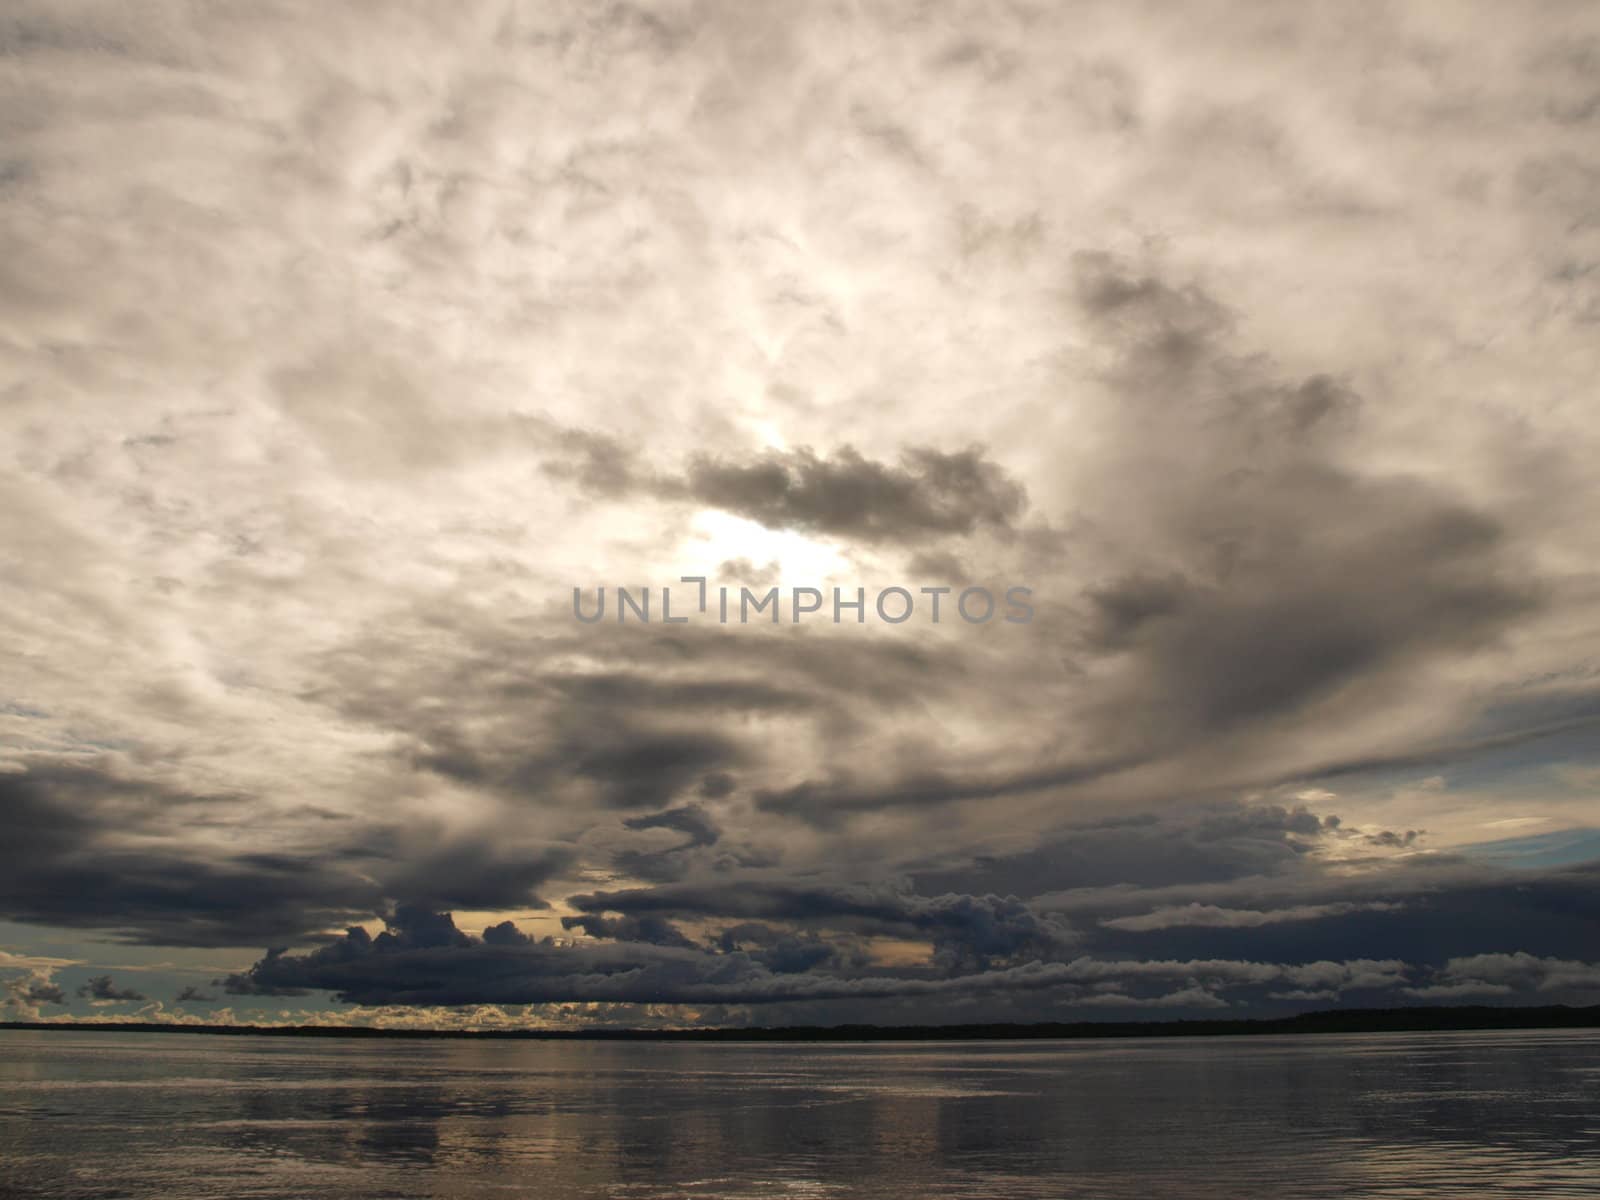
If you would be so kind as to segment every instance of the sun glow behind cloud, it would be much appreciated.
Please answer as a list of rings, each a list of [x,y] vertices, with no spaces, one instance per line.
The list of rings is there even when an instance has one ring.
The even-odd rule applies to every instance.
[[[765,575],[761,579],[735,578],[730,567],[727,582],[731,585],[819,586],[840,576],[848,565],[837,544],[791,530],[771,529],[750,520],[715,510],[705,510],[695,515],[692,531],[683,546],[686,563],[703,570],[714,581],[725,564],[745,562]]]

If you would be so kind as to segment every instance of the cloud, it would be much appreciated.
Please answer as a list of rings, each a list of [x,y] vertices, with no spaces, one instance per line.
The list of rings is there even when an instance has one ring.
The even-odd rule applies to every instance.
[[[777,529],[794,529],[872,541],[915,542],[942,535],[966,535],[984,526],[1006,530],[1022,511],[1026,501],[1024,489],[975,447],[949,454],[922,447],[909,448],[896,468],[870,461],[846,445],[830,461],[808,450],[768,455],[748,463],[701,456],[690,464],[684,485],[694,500]]]
[[[663,914],[828,924],[848,929],[928,936],[936,952],[949,956],[951,961],[987,967],[992,960],[1016,961],[1029,954],[1054,953],[1074,940],[1070,927],[1039,914],[1014,897],[958,895],[921,896],[891,887],[822,887],[742,881],[701,885],[672,884],[650,889],[573,895],[568,902],[587,913],[617,912],[628,916]]]
[[[18,821],[16,833],[0,851],[0,900],[12,919],[115,931],[128,940],[171,945],[234,945],[301,936],[335,920],[373,910],[381,894],[368,882],[318,852],[295,855],[244,850],[216,856],[172,836],[129,840],[134,829],[159,830],[184,813],[209,807],[208,798],[131,780],[85,765],[46,765],[24,772],[0,775],[0,802]]]
[[[670,830],[686,835],[684,841],[652,851],[630,848],[619,849],[613,856],[612,863],[616,870],[632,878],[661,882],[681,877],[690,867],[685,852],[716,845],[721,837],[721,830],[710,815],[699,805],[691,803],[674,808],[623,820],[623,827],[631,831]],[[735,785],[732,775],[716,774],[706,778],[701,787],[702,794],[712,798],[720,798],[731,793]]]
[[[47,971],[37,970],[26,976],[0,981],[0,991],[5,996],[3,1010],[9,1019],[28,1021],[41,1019],[41,1005],[65,1006],[68,1002],[67,994],[60,985],[52,982]]]
[[[76,994],[81,997],[87,997],[97,1003],[143,1002],[149,998],[134,989],[116,987],[110,975],[101,975],[92,977],[78,988]]]
[[[1600,992],[1600,963],[1594,963],[1537,956],[1524,952],[1469,955],[1450,959],[1434,982],[1422,987],[1405,989],[1407,994],[1420,999],[1437,1000],[1471,996],[1500,996],[1535,993],[1557,994],[1569,997],[1592,997]]]
[[[10,1018],[24,1021],[40,1019],[42,1005],[67,1005],[68,999],[65,991],[52,977],[61,968],[81,965],[80,960],[44,955],[20,954],[0,948],[0,971],[21,971],[19,975],[0,980],[0,992],[4,996],[3,1009]]]
[[[683,502],[727,512],[775,530],[790,530],[873,543],[919,544],[942,537],[963,537],[982,531],[1009,535],[1027,507],[1027,490],[978,446],[948,452],[926,446],[909,446],[893,464],[872,460],[845,444],[826,457],[809,448],[744,455],[699,453],[690,457],[680,472],[655,472],[641,465],[635,452],[615,438],[592,430],[555,428],[538,424],[557,456],[544,464],[546,473],[600,499],[620,500],[644,494],[669,502]]]
[[[562,918],[562,926],[567,929],[581,929],[592,937],[684,948],[694,948],[695,944],[669,921],[653,915],[637,916],[608,917],[596,914],[580,914]]]
[[[1590,10],[1332,13],[1225,6],[1198,23],[1172,10],[1112,4],[918,14],[913,6],[699,6],[590,20],[561,5],[371,14],[334,6],[171,8],[161,20],[25,2],[2,29],[0,236],[0,554],[8,696],[0,708],[0,916],[9,921],[8,1012],[48,1005],[55,971],[123,972],[122,962],[45,962],[78,937],[266,955],[232,984],[244,994],[364,997],[392,1019],[404,1005],[554,1003],[644,1021],[664,995],[708,1018],[1035,1019],[1059,1010],[1250,1008],[1366,1000],[1575,996],[1600,918],[1583,845],[1492,863],[1469,847],[1510,820],[1549,832],[1595,827],[1597,511],[1594,323],[1600,304]],[[573,587],[661,587],[687,574],[767,586],[1029,585],[1035,621],[735,627],[573,621]],[[339,934],[387,913],[385,934]]]
[[[298,853],[250,851],[214,857],[200,848],[186,848],[170,826],[186,812],[210,808],[209,799],[131,780],[85,766],[47,766],[0,777],[0,797],[27,821],[0,856],[8,869],[1,890],[14,916],[66,926],[111,929],[127,940],[170,945],[236,945],[305,937],[333,925],[377,912],[393,901],[481,907],[541,906],[532,890],[571,862],[570,850],[477,831],[441,836],[436,823],[419,821],[415,828],[374,823]],[[130,849],[128,835],[138,829],[146,833],[145,844]]]
[[[383,870],[384,895],[404,903],[431,907],[448,906],[488,910],[547,907],[547,902],[535,895],[533,890],[569,866],[574,856],[569,848],[518,845],[515,839],[495,839],[493,831],[425,846],[407,838],[395,864]]]
[[[1405,978],[1405,964],[1362,960],[1342,963],[1271,964],[1237,960],[1029,960],[1006,966],[942,974],[825,974],[802,965],[794,943],[781,944],[765,956],[638,941],[557,945],[498,928],[478,940],[459,932],[447,915],[402,910],[376,939],[355,927],[341,940],[302,956],[273,952],[222,984],[231,995],[293,996],[315,989],[334,991],[343,1003],[424,1005],[585,1003],[762,1005],[825,1000],[876,1000],[1051,992],[1062,1003],[1107,1007],[1219,1007],[1218,990],[1315,983],[1336,989],[1391,986]],[[813,955],[811,968],[825,960]]]
[[[26,986],[18,993],[22,1000],[29,1003],[63,1005],[67,1003],[66,994],[59,985],[51,983],[34,983]]]
[[[1502,521],[1434,481],[1370,466],[1355,450],[1362,402],[1348,386],[1326,376],[1284,380],[1266,360],[1237,357],[1228,341],[1233,325],[1224,307],[1194,284],[1176,285],[1098,252],[1078,259],[1078,292],[1083,311],[1108,340],[1105,386],[1121,401],[1109,436],[1121,443],[1104,457],[1112,471],[1137,463],[1138,488],[1106,475],[1120,501],[1111,518],[1120,526],[1140,525],[1146,547],[1168,560],[1165,572],[1134,568],[1088,588],[1087,652],[1116,659],[1107,697],[1107,715],[1138,711],[1141,734],[1172,747],[1194,738],[1225,736],[1247,725],[1286,725],[1313,711],[1325,718],[1370,695],[1401,671],[1415,678],[1431,660],[1481,651],[1538,606],[1540,593]]]
[[[1243,804],[1233,801],[1172,803],[1147,811],[1069,823],[1043,834],[1027,849],[999,855],[973,857],[959,866],[944,868],[930,865],[914,872],[919,888],[1009,886],[1025,897],[1066,889],[1127,885],[1193,885],[1245,877],[1270,876],[1301,864],[1327,835],[1323,821],[1303,805]]]
[[[675,830],[689,835],[684,847],[714,845],[720,836],[720,831],[704,810],[698,805],[690,804],[660,812],[627,819],[623,825],[630,830],[644,830],[657,828]],[[721,777],[708,780],[701,790],[709,794],[726,794],[731,788],[731,779]]]
[[[62,967],[81,965],[81,960],[44,955],[20,954],[11,951],[0,949],[0,969],[20,969],[47,975]]]
[[[1241,877],[1204,884],[1147,888],[1111,887],[1068,891],[1033,899],[1036,908],[1057,912],[1083,932],[1085,949],[1100,954],[1187,954],[1229,956],[1247,953],[1278,962],[1307,955],[1338,960],[1363,956],[1407,961],[1419,967],[1442,969],[1448,960],[1491,949],[1557,957],[1573,953],[1592,936],[1596,921],[1593,866],[1514,873],[1465,858],[1439,854],[1394,863],[1379,862],[1348,875],[1315,859],[1296,869],[1271,876]]]
[[[1188,905],[1159,908],[1140,915],[1105,919],[1101,924],[1108,928],[1136,932],[1191,926],[1230,928],[1254,928],[1262,925],[1313,920],[1358,911],[1388,911],[1395,906],[1380,901],[1360,904],[1299,905],[1276,910],[1264,911],[1228,908],[1192,902]]]

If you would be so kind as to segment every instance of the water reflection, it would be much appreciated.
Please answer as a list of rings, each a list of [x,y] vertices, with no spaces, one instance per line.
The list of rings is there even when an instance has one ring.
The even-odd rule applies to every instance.
[[[105,1034],[0,1033],[0,1196],[337,1197],[820,1196],[959,1197],[1600,1195],[1600,1035],[1581,1031],[1182,1041],[801,1046],[579,1043],[343,1042]]]

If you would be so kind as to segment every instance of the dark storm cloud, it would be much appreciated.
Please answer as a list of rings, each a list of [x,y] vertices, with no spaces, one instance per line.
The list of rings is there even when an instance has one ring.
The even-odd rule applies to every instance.
[[[1336,472],[1299,472],[1293,490],[1273,494],[1309,532],[1323,521],[1345,525],[1332,538],[1307,534],[1308,547],[1291,534],[1291,524],[1273,532],[1257,517],[1254,534],[1283,543],[1246,563],[1243,549],[1226,571],[1204,582],[1175,578],[1158,587],[1141,577],[1113,581],[1090,595],[1104,628],[1097,648],[1132,654],[1131,680],[1151,724],[1179,737],[1205,736],[1263,719],[1289,717],[1353,684],[1445,650],[1482,648],[1533,605],[1528,588],[1508,582],[1495,552],[1504,544],[1499,526],[1407,484],[1361,484]]]
[[[909,645],[851,643],[826,636],[748,642],[685,629],[665,638],[656,630],[614,626],[552,638],[545,627],[531,643],[518,627],[476,623],[460,612],[430,616],[429,626],[454,630],[442,653],[422,662],[404,653],[404,628],[397,627],[397,648],[377,643],[348,649],[330,661],[328,699],[349,716],[403,733],[406,759],[453,781],[496,793],[516,802],[571,810],[575,795],[627,811],[695,795],[696,800],[628,819],[622,827],[640,836],[672,830],[685,835],[671,846],[649,841],[611,849],[612,866],[639,880],[683,879],[714,845],[719,869],[772,863],[775,851],[738,838],[724,845],[706,803],[730,800],[738,785],[735,769],[762,761],[768,750],[726,717],[763,714],[821,722],[823,728],[858,735],[870,725],[853,728],[855,711],[873,720],[950,686],[965,670],[963,655]],[[395,826],[347,839],[348,863],[377,881],[384,897],[441,908],[526,907],[540,902],[527,890],[577,859],[517,847],[514,831],[488,829],[464,839]],[[593,664],[588,671],[552,670],[545,663],[580,656]],[[448,707],[428,702],[445,689],[458,699]],[[367,665],[375,660],[393,665],[377,675]]]
[[[1326,766],[1313,752],[1324,732],[1393,709],[1429,689],[1433,672],[1504,644],[1509,634],[1544,612],[1550,592],[1532,571],[1520,530],[1454,492],[1446,479],[1373,469],[1359,451],[1363,401],[1347,384],[1326,375],[1287,379],[1270,356],[1239,352],[1228,308],[1195,283],[1174,283],[1108,255],[1084,253],[1073,262],[1074,310],[1096,335],[1104,408],[1094,432],[1101,456],[1084,470],[1097,504],[1078,519],[1072,539],[1099,548],[1094,578],[1042,628],[1060,656],[1096,678],[1064,719],[1083,733],[1080,752],[1055,763],[1012,763],[979,772],[926,761],[913,772],[867,778],[849,767],[757,793],[760,809],[831,831],[856,816],[1057,789],[1065,793],[1181,756],[1207,756],[1213,776],[1228,747],[1228,784],[1245,787],[1307,777]],[[1041,658],[1038,682],[1052,680]]]
[[[558,847],[518,846],[515,839],[499,837],[492,831],[474,838],[445,839],[441,845],[418,844],[418,839],[400,839],[394,846],[388,861],[374,867],[386,895],[402,903],[433,908],[462,908],[480,910],[549,907],[546,901],[534,894],[536,888],[573,863],[572,851]]]
[[[654,883],[675,881],[684,878],[691,871],[692,863],[682,852],[686,847],[675,847],[664,850],[655,851],[626,848],[613,853],[611,859],[612,868],[617,872],[628,877]]]
[[[115,985],[110,975],[93,976],[76,990],[78,997],[87,997],[94,1001],[111,1002],[129,1002],[144,1001],[148,999],[144,994],[130,988],[120,988]]]
[[[175,845],[170,823],[196,798],[82,768],[41,767],[21,774],[0,775],[0,804],[15,822],[13,835],[0,849],[0,910],[13,919],[114,931],[126,940],[169,945],[219,946],[299,941],[382,910],[391,902],[484,909],[546,907],[534,890],[570,864],[573,854],[561,847],[533,843],[505,830],[445,833],[431,825],[358,825],[315,852],[282,853],[250,852],[217,857],[183,852]],[[129,846],[128,833],[143,830],[145,847]]]
[[[685,481],[688,494],[695,500],[776,529],[794,529],[870,541],[912,542],[943,535],[966,535],[982,527],[1006,531],[1026,505],[1025,489],[975,447],[949,454],[928,448],[910,448],[897,466],[871,461],[846,445],[828,460],[807,449],[781,454],[772,452],[752,462],[703,456],[690,463]]]
[[[1037,995],[1058,1006],[1111,1010],[1155,1007],[1196,1012],[1235,1005],[1320,1002],[1347,994],[1399,996],[1402,990],[1456,982],[1516,977],[1527,987],[1593,988],[1596,964],[1518,954],[1425,966],[1367,956],[1344,959],[1157,958],[1057,957],[986,969],[942,962],[932,970],[878,971],[820,969],[830,962],[827,945],[810,935],[775,937],[748,930],[721,949],[627,941],[564,945],[528,938],[506,925],[492,927],[479,939],[458,932],[447,914],[396,913],[389,930],[374,938],[355,927],[341,940],[301,956],[274,951],[223,984],[231,994],[285,996],[327,990],[346,1003],[421,1005],[587,1003],[781,1005],[803,1014],[809,1002],[917,1001],[923,1014],[942,1003]],[[1036,1004],[1010,1012],[1037,1020],[1051,1011]],[[753,953],[737,947],[748,940],[762,947]]]
[[[602,499],[617,499],[640,493],[722,510],[774,529],[795,530],[873,543],[887,542],[914,544],[945,536],[965,536],[984,529],[1007,534],[1027,507],[1027,490],[978,446],[948,452],[925,446],[907,447],[897,464],[872,460],[846,444],[827,457],[808,448],[740,457],[701,454],[691,458],[680,473],[655,473],[641,464],[635,451],[616,439],[594,431],[564,429],[540,421],[537,426],[559,455],[545,464],[546,472]]]
[[[984,965],[995,959],[1012,960],[1030,954],[1052,954],[1075,939],[1069,927],[1032,911],[1013,896],[953,894],[923,896],[886,886],[824,887],[743,880],[725,883],[669,885],[650,889],[584,894],[568,897],[573,906],[591,913],[615,912],[630,916],[652,914],[832,925],[851,930],[926,936],[938,952]]]
[[[562,926],[567,929],[581,929],[592,937],[656,945],[692,948],[696,945],[669,921],[655,915],[611,917],[593,914],[562,917]]]
[[[62,987],[53,983],[36,982],[23,985],[17,993],[23,1001],[33,1004],[47,1004],[64,1005],[68,1002]]]
[[[1085,954],[1128,959],[1247,958],[1270,962],[1369,957],[1400,960],[1429,969],[1478,949],[1570,959],[1589,958],[1600,937],[1600,862],[1544,871],[1510,871],[1453,853],[1416,853],[1427,840],[1413,831],[1358,828],[1300,807],[1233,802],[1176,804],[1157,811],[1064,827],[1023,852],[909,871],[918,891],[1010,889],[1038,914],[1053,915],[1074,932],[1074,947]]]
[[[1265,804],[1246,805],[1236,802],[1174,803],[1158,810],[1074,824],[1044,835],[1036,846],[1013,854],[981,857],[954,867],[913,869],[912,875],[919,889],[977,890],[1004,886],[1024,898],[1070,888],[1095,888],[1119,885],[1152,886],[1201,883],[1263,875],[1297,866],[1325,834],[1322,819],[1304,808]]]
[[[1568,718],[1424,745],[1396,753],[1347,758],[1317,763],[1296,774],[1296,778],[1330,780],[1342,777],[1411,768],[1435,767],[1447,764],[1469,765],[1478,762],[1504,758],[1507,754],[1529,756],[1536,754],[1541,762],[1586,761],[1600,746],[1600,715],[1577,715]],[[1516,708],[1486,711],[1482,722],[1503,725],[1526,719]]]
[[[8,919],[113,931],[126,940],[169,945],[234,945],[293,939],[370,912],[381,905],[382,895],[372,882],[315,855],[189,853],[175,840],[170,824],[200,798],[84,768],[43,765],[22,773],[0,774],[0,805],[12,830],[0,846],[0,910]],[[127,835],[140,829],[151,835],[133,842]]]
[[[903,809],[923,810],[964,801],[992,799],[1089,783],[1137,766],[1146,760],[1134,756],[1096,759],[1013,772],[960,774],[929,768],[881,782],[857,780],[840,772],[830,779],[808,780],[784,788],[762,789],[755,793],[756,806],[767,813],[795,818],[822,830],[836,830],[853,816]]]
[[[596,782],[605,803],[613,807],[634,808],[666,802],[705,775],[739,762],[742,756],[736,742],[715,732],[651,731],[628,731],[620,736],[603,738],[598,744],[590,746],[573,764],[576,775]]]
[[[656,850],[624,849],[613,855],[613,865],[618,871],[635,878],[653,882],[663,882],[680,878],[688,870],[688,862],[683,856],[683,852],[715,845],[721,837],[721,830],[699,804],[687,804],[680,807],[625,820],[622,825],[631,832],[655,829],[672,830],[687,835],[684,841]],[[731,777],[714,775],[702,785],[701,793],[715,797],[730,794],[733,784]]]
[[[714,845],[720,835],[718,827],[700,806],[691,804],[676,808],[625,820],[623,825],[630,830],[643,830],[657,828],[675,830],[689,835],[684,847]],[[716,787],[720,788],[719,780]]]
[[[1104,381],[1120,403],[1107,461],[1125,472],[1124,510],[1169,561],[1164,569],[1135,568],[1091,586],[1082,645],[1091,655],[1114,658],[1121,670],[1108,698],[1107,722],[1135,712],[1141,732],[1171,747],[1269,722],[1291,721],[1320,704],[1363,693],[1437,658],[1485,649],[1538,607],[1540,595],[1506,526],[1433,480],[1377,472],[1361,465],[1350,444],[1362,403],[1348,387],[1326,376],[1283,381],[1268,360],[1239,357],[1230,346],[1231,319],[1223,306],[1195,285],[1174,285],[1104,255],[1083,255],[1077,262],[1078,303],[1112,349]]]
[[[272,951],[246,971],[226,978],[224,985],[231,994],[287,996],[318,989],[334,992],[344,1001],[367,1004],[435,1004],[579,1002],[768,1004],[799,1000],[856,999],[1084,988],[1118,978],[1163,984],[1197,975],[1219,980],[1278,979],[1278,969],[1243,963],[1205,964],[1028,963],[1007,968],[956,975],[829,975],[798,969],[803,958],[821,959],[798,942],[767,948],[771,966],[752,954],[632,942],[605,942],[563,946],[511,934],[502,926],[481,940],[460,933],[446,914],[397,913],[389,929],[374,939],[356,927],[339,941],[301,956]]]
[[[1304,872],[1287,889],[1247,885],[1208,891],[1205,899],[1223,915],[1188,914],[1207,923],[1184,924],[1185,908],[1168,908],[1149,895],[1062,897],[1071,921],[1084,931],[1083,944],[1094,952],[1107,955],[1229,957],[1244,953],[1270,961],[1312,957],[1337,959],[1363,954],[1435,967],[1448,958],[1484,951],[1563,957],[1592,957],[1592,947],[1600,944],[1600,864],[1539,873],[1511,874],[1443,856],[1429,862],[1390,868],[1354,883],[1317,871]],[[1153,922],[1118,920],[1130,911],[1156,915]],[[1172,887],[1168,897],[1194,894]],[[1043,900],[1042,906],[1054,909],[1059,901]]]
[[[869,939],[837,929],[824,932],[813,930],[800,931],[760,922],[742,922],[725,928],[712,940],[710,947],[724,954],[743,953],[774,974],[798,974],[828,968],[828,973],[838,976],[860,975],[872,971],[872,959]]]
[[[225,985],[233,993],[288,995],[327,990],[355,1003],[444,1004],[561,1002],[788,1005],[798,1015],[824,1000],[862,1020],[880,1011],[852,1006],[916,1001],[948,1016],[979,997],[1049,995],[1058,1004],[1110,1010],[1157,1006],[1193,1013],[1212,1007],[1323,1004],[1352,993],[1369,1003],[1425,996],[1430,988],[1489,989],[1486,994],[1580,996],[1600,926],[1600,864],[1547,872],[1510,872],[1444,854],[1395,861],[1339,859],[1367,870],[1329,872],[1321,855],[1331,849],[1384,841],[1380,834],[1282,806],[1198,805],[1174,814],[1081,826],[1049,845],[1064,860],[1040,865],[1037,879],[1066,889],[1031,899],[869,885],[849,886],[783,883],[757,876],[569,896],[580,912],[563,923],[595,938],[567,946],[531,939],[507,922],[472,939],[442,913],[403,906],[376,940],[359,929],[307,955],[272,953]],[[1448,963],[1478,953],[1532,956],[1525,985],[1464,976]],[[891,971],[874,965],[865,940],[884,937],[924,942],[930,952],[920,965]],[[1039,1002],[994,1000],[1016,1019],[1044,1019]],[[672,810],[641,819],[640,824],[699,827],[693,816]],[[1027,878],[1027,868],[994,861],[974,870]],[[942,877],[928,872],[919,883],[936,886]]]
[[[628,724],[620,712],[602,704],[593,711],[596,721],[583,720],[586,710],[576,705],[553,713],[541,731],[545,740],[543,747],[507,728],[505,741],[451,725],[447,714],[431,718],[412,757],[413,765],[475,788],[490,789],[515,798],[537,799],[556,784],[577,780],[589,783],[603,806],[633,809],[665,803],[706,776],[740,764],[744,755],[738,742],[720,733],[681,726],[666,727],[660,718]]]
[[[174,1003],[179,1005],[186,1003],[209,1004],[217,1003],[219,998],[209,994],[194,986],[185,986],[174,996]]]
[[[874,643],[806,629],[803,636],[730,638],[713,626],[658,627],[611,623],[553,635],[547,626],[487,623],[461,612],[419,614],[418,620],[451,636],[426,662],[407,657],[405,631],[343,648],[326,662],[328,684],[313,693],[347,717],[402,734],[401,751],[409,764],[520,802],[548,802],[564,788],[579,787],[605,808],[627,809],[664,806],[693,793],[714,800],[730,794],[739,768],[769,760],[771,745],[751,736],[749,718],[804,721],[831,737],[859,737],[884,720],[954,688],[970,670],[964,653],[898,643]],[[576,658],[589,664],[582,673],[550,663]],[[429,701],[446,689],[457,699],[447,707]],[[375,659],[395,665],[376,678],[369,665]]]

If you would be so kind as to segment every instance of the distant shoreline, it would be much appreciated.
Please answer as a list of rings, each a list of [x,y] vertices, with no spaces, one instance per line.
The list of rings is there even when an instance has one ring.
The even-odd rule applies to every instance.
[[[969,1024],[929,1026],[840,1025],[757,1028],[651,1029],[609,1027],[565,1030],[523,1029],[417,1029],[352,1026],[305,1026],[217,1025],[150,1022],[0,1022],[0,1030],[121,1032],[255,1036],[510,1040],[564,1040],[750,1042],[878,1042],[1125,1038],[1600,1028],[1600,1005],[1524,1007],[1462,1006],[1317,1011],[1280,1018],[1171,1020],[1167,1021]]]

